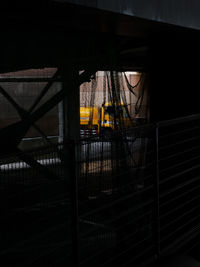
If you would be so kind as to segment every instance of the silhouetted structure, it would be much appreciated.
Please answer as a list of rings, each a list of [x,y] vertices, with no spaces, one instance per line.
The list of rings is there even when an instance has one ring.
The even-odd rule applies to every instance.
[[[1,202],[1,233],[2,239],[0,257],[6,266],[66,266],[87,266],[91,265],[106,266],[114,265],[127,266],[153,263],[167,254],[179,251],[187,251],[191,243],[198,243],[199,225],[199,128],[198,73],[195,62],[199,62],[199,18],[196,12],[199,8],[197,1],[191,1],[189,8],[186,1],[182,0],[181,9],[175,8],[180,1],[144,1],[146,5],[141,9],[141,1],[120,1],[74,1],[36,1],[26,4],[19,3],[15,6],[2,6],[0,19],[1,25],[1,52],[0,73],[5,73],[28,69],[55,68],[56,72],[49,78],[42,80],[47,83],[32,105],[26,109],[16,102],[1,84],[0,92],[15,109],[20,120],[0,130],[1,175],[0,180]],[[80,129],[79,104],[79,86],[83,83],[93,80],[97,70],[110,71],[110,99],[114,108],[114,123],[118,131],[113,133],[108,137],[100,136],[79,140]],[[148,76],[150,105],[149,111],[151,124],[128,130],[123,128],[116,117],[117,105],[120,100],[120,86],[117,82],[119,73],[127,70],[144,72]],[[63,122],[63,143],[56,146],[51,145],[36,151],[20,151],[18,145],[32,125],[43,134],[35,122],[62,101],[64,115]],[[42,103],[40,102],[47,93],[53,83],[59,81],[62,85],[59,91]],[[148,10],[149,4],[155,3]],[[188,116],[183,118],[174,119],[181,116]],[[167,119],[171,121],[160,122]],[[35,78],[34,82],[40,81]]]

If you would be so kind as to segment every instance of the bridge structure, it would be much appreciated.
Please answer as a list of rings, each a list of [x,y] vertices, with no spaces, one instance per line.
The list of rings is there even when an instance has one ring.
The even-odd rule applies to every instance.
[[[55,67],[59,69],[59,78],[62,72],[62,77],[77,75],[78,70],[85,70],[91,72],[91,76],[98,70],[132,70],[149,72],[152,90],[150,90],[151,98],[151,120],[155,121],[193,114],[198,112],[198,106],[195,87],[198,82],[198,73],[194,63],[198,61],[199,33],[198,35],[199,23],[197,13],[198,3],[193,0],[187,8],[187,1],[182,0],[181,2],[161,1],[137,1],[133,3],[129,1],[89,1],[44,1],[28,5],[20,4],[20,2],[15,6],[2,5],[1,22],[3,26],[1,33],[2,41],[0,47],[3,52],[0,69],[2,73],[32,68]],[[192,93],[188,92],[188,87],[192,88]],[[65,90],[70,92],[70,96],[74,90]],[[71,71],[77,74],[69,74]]]
[[[1,8],[1,48],[0,74],[5,74],[32,69],[55,68],[55,73],[50,77],[33,77],[28,79],[11,75],[0,79],[0,92],[17,112],[20,120],[0,130],[1,164],[2,180],[1,184],[2,202],[1,210],[5,218],[2,222],[2,228],[5,227],[0,257],[13,266],[14,262],[32,266],[40,261],[38,249],[44,230],[46,242],[42,246],[42,266],[51,266],[50,259],[65,265],[68,259],[63,252],[68,246],[63,242],[59,230],[69,236],[71,231],[64,228],[62,219],[65,212],[71,212],[73,235],[70,245],[74,253],[70,259],[72,266],[88,266],[87,258],[91,252],[98,257],[99,266],[106,266],[112,262],[116,264],[118,258],[112,257],[119,252],[119,245],[123,244],[126,249],[120,258],[121,266],[130,266],[134,261],[127,252],[128,247],[134,239],[134,248],[137,248],[136,264],[143,264],[140,253],[143,248],[147,249],[145,265],[151,264],[162,255],[160,243],[160,226],[163,222],[159,216],[161,198],[159,189],[163,189],[161,195],[165,196],[175,189],[179,190],[180,197],[187,193],[180,189],[188,185],[187,206],[193,190],[196,195],[186,212],[188,216],[190,210],[195,211],[192,215],[197,220],[198,205],[192,206],[198,198],[196,188],[198,181],[198,154],[196,150],[194,159],[191,153],[185,155],[179,146],[174,148],[173,155],[182,155],[172,169],[179,178],[173,185],[173,173],[164,175],[163,182],[158,181],[161,171],[158,167],[160,157],[158,139],[165,150],[168,142],[176,142],[173,132],[178,136],[180,130],[175,127],[176,121],[157,124],[158,122],[200,113],[198,97],[199,73],[197,65],[199,61],[200,27],[198,12],[200,5],[197,1],[179,1],[102,1],[98,0],[74,1],[37,1],[27,4],[18,2],[16,6],[8,5],[7,1]],[[137,71],[147,73],[149,77],[150,121],[154,125],[128,134],[131,145],[123,140],[123,146],[119,141],[119,137],[113,136],[114,146],[104,140],[90,140],[94,147],[106,147],[106,157],[96,158],[90,152],[86,153],[90,144],[88,140],[75,144],[80,132],[79,103],[79,87],[82,83],[91,81],[98,70],[121,71]],[[36,156],[33,152],[27,153],[20,150],[19,145],[31,126],[37,127],[36,121],[62,101],[64,110],[63,135],[65,140],[72,140],[64,144]],[[6,81],[12,84],[19,82],[45,82],[43,89],[27,110],[12,98],[3,86]],[[124,201],[128,196],[141,204],[142,208],[135,205],[134,209],[139,219],[132,224],[140,234],[129,240],[124,239],[126,224],[119,214],[127,206],[127,213],[133,221],[133,209]],[[31,233],[28,254],[31,259],[24,256],[26,249],[16,230],[13,234],[13,241],[7,234],[13,226],[11,222],[12,218],[16,218],[16,228],[22,232],[23,221],[28,222],[36,220],[38,226]],[[167,246],[163,245],[163,249],[169,248],[170,254],[178,248],[187,247],[187,243],[197,239],[199,225],[198,222],[185,230],[187,235],[191,234],[194,239],[188,239],[180,245],[185,233],[183,229],[178,239],[170,239]],[[191,139],[194,132],[198,144],[198,116],[179,121],[182,141]],[[127,177],[136,176],[140,182],[135,182],[127,189],[130,179],[122,186],[116,172],[110,172],[106,166],[115,166],[115,170],[123,169],[121,176],[127,176],[123,168],[132,165],[131,171]],[[172,232],[177,227],[177,218],[173,215],[167,217],[174,203],[161,203],[168,207],[163,216],[176,223],[162,226]],[[138,158],[137,151],[131,151],[138,143],[143,156],[145,150],[151,153],[153,144],[153,162],[145,158],[148,168],[144,170],[144,158]],[[52,84],[57,82],[61,83],[61,89],[41,104],[41,101],[48,91]],[[38,225],[39,221],[46,222],[50,213],[52,221],[47,223],[51,234],[55,234],[52,244],[48,244],[48,230]],[[34,180],[32,176],[28,182],[24,177],[30,175],[27,165],[35,170],[40,182]],[[107,200],[109,208],[118,203],[113,210],[103,209],[103,215],[97,216],[98,205],[105,206]],[[154,248],[143,245],[145,235],[151,235],[151,230],[153,234],[146,242],[155,241]],[[153,209],[147,210],[146,201],[153,195]],[[146,182],[147,169],[157,178]],[[11,163],[24,168],[14,168],[16,172],[7,173]],[[163,167],[163,173],[170,165],[170,151],[166,150],[168,165]],[[58,180],[53,183],[56,170],[62,165]],[[195,148],[195,143],[188,143],[184,152]],[[19,161],[8,161],[13,153],[17,154]],[[100,179],[103,174],[108,177],[103,188]],[[179,211],[180,219],[186,216],[180,203]],[[124,225],[123,231],[111,231],[109,227],[120,229],[120,224]],[[145,225],[138,230],[142,211],[145,215],[141,222]],[[82,258],[81,253],[82,242],[87,243]],[[51,158],[55,161],[50,169],[44,168],[44,164],[50,166]],[[136,154],[136,160],[129,162],[131,153]],[[81,152],[84,156],[77,162],[76,154]],[[80,236],[80,224],[85,231],[81,240]],[[187,163],[187,172],[181,164],[185,159]],[[35,232],[40,232],[37,242],[33,236]],[[119,158],[119,151],[126,158],[126,162]],[[184,136],[187,126],[193,130]],[[101,248],[101,253],[97,253],[94,247],[98,242],[97,249]],[[33,204],[39,191],[40,196],[37,200],[37,205]],[[192,165],[186,160],[189,155],[192,159]],[[171,141],[161,141],[169,135]],[[86,204],[80,206],[82,199],[87,200]],[[186,181],[192,175],[191,184]],[[105,256],[105,262],[101,261],[101,255]],[[88,173],[79,177],[79,172]],[[66,175],[71,178],[66,180],[62,178]],[[99,166],[99,161],[107,164]],[[12,254],[14,261],[9,263]],[[147,139],[152,141],[146,146]],[[94,171],[98,166],[99,174]],[[26,203],[21,209],[24,198]],[[165,158],[161,152],[161,161]],[[97,179],[99,185],[101,189],[97,189]],[[12,208],[18,202],[16,210]],[[53,194],[56,188],[58,195]],[[162,130],[158,137],[158,129]],[[91,179],[95,176],[95,184]],[[71,207],[66,199],[70,199]],[[111,224],[113,214],[115,220]],[[170,185],[164,185],[168,180]],[[129,188],[135,188],[133,193]],[[90,234],[97,231],[95,236]],[[47,161],[43,161],[46,154]],[[53,216],[54,211],[58,219]],[[50,256],[52,250],[55,254]],[[105,246],[104,240],[108,240]],[[169,245],[171,240],[173,247]],[[150,169],[148,164],[153,165]],[[95,264],[94,258],[91,263]],[[133,145],[135,139],[137,144]]]

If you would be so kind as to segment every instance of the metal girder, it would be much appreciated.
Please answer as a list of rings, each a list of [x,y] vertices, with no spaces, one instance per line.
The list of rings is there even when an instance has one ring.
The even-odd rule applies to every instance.
[[[51,82],[61,82],[61,79],[58,77],[54,78],[48,77],[49,78],[43,77],[42,78],[38,77],[22,78],[18,77],[14,78],[16,77],[0,77],[0,84],[3,83],[38,83],[42,82],[40,83],[48,82],[46,83]]]
[[[17,146],[25,135],[30,127],[39,119],[43,116],[49,111],[63,99],[67,93],[67,91],[63,89],[57,93],[31,114],[30,115],[27,111],[26,113],[20,121],[6,127],[0,130],[0,142],[1,152],[0,150],[1,155],[3,155],[15,152],[18,150]],[[89,82],[92,76],[96,71],[96,69],[89,69],[81,73],[77,79],[78,80],[69,80],[67,81],[68,87],[69,85],[68,90],[73,90],[73,88],[79,86],[84,82]]]

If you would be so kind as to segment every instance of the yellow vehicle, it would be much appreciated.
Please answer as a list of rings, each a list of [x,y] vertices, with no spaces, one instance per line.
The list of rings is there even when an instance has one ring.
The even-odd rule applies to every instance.
[[[81,135],[85,135],[98,134],[100,130],[99,123],[99,112],[97,107],[80,107],[80,125]]]
[[[115,129],[128,128],[132,126],[132,123],[130,119],[127,114],[125,105],[122,103],[116,104],[118,105],[113,106],[111,102],[106,102],[108,103],[103,104],[101,108],[93,107],[80,107],[80,121],[81,135],[91,135],[100,133],[104,133],[108,134],[110,133]]]
[[[125,106],[122,102],[113,106],[111,102],[108,102],[103,105],[102,104],[101,113],[101,131],[104,132],[108,133],[113,131],[115,129],[116,131],[116,129],[120,130],[122,128],[130,128],[132,125],[132,123]]]

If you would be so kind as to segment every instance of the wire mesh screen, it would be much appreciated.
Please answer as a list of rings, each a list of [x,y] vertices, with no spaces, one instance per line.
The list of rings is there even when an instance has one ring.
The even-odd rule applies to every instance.
[[[0,234],[1,238],[0,253],[1,262],[6,263],[6,266],[52,266],[52,262],[57,266],[71,262],[71,218],[69,192],[67,181],[64,177],[64,172],[63,161],[64,163],[63,145],[56,145],[27,152],[16,154],[0,160],[0,194],[1,202],[0,206],[1,216],[1,227]],[[24,161],[24,157],[33,159],[41,166],[37,168],[31,167]]]
[[[0,196],[1,200],[0,209],[1,213],[0,230],[1,241],[0,250],[0,259],[10,266],[114,266],[149,266],[155,259],[182,249],[186,251],[194,240],[200,233],[199,177],[200,167],[199,161],[200,139],[199,115],[159,123],[155,125],[146,125],[114,132],[107,138],[103,135],[80,139],[75,142],[71,140],[64,143],[11,155],[0,159]]]
[[[129,264],[145,262],[152,260],[156,252],[155,209],[155,175],[154,148],[153,144],[154,140],[154,126],[146,128],[142,128],[115,133],[110,139],[93,138],[81,141],[80,145],[77,150],[79,156],[78,185],[78,194],[80,241],[80,266],[115,266],[129,266]]]
[[[160,197],[160,234],[161,238],[160,243],[160,248],[162,253],[168,253],[171,251],[177,250],[181,247],[186,246],[188,242],[200,233],[200,197],[199,195],[200,183],[200,128],[199,123],[200,119],[199,115],[189,117],[165,122],[161,122],[159,125],[159,165]]]

